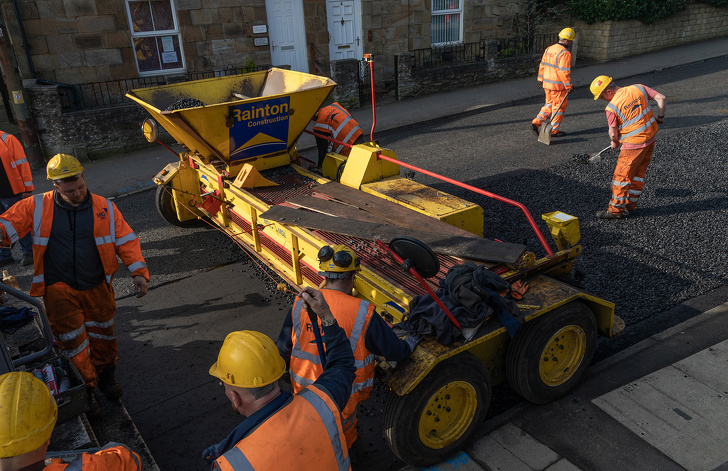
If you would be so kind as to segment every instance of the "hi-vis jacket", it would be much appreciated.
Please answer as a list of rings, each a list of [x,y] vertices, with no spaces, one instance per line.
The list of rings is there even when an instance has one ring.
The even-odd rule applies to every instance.
[[[654,117],[649,101],[648,93],[642,85],[638,84],[619,88],[610,102],[604,110],[617,116],[620,142],[635,144],[642,144],[652,139],[658,130],[658,126]]]
[[[348,423],[347,419],[355,414],[357,404],[367,399],[373,387],[374,365],[374,355],[365,347],[365,335],[374,311],[374,305],[368,302],[336,290],[322,289],[321,291],[337,322],[346,333],[353,353],[356,370],[356,377],[352,385],[351,395],[347,404],[341,413],[343,422]],[[292,349],[290,361],[291,382],[295,393],[314,383],[323,371],[308,313],[303,312],[301,300],[297,298],[292,311]]]
[[[331,105],[325,107],[319,110],[317,120],[313,127],[313,131],[339,141],[345,142],[352,145],[359,136],[363,135],[361,128],[354,118],[337,101]],[[332,151],[339,154],[349,156],[350,149],[340,144],[332,143],[333,145]]]
[[[544,53],[539,67],[538,80],[543,82],[543,88],[551,90],[564,90],[572,87],[570,79],[571,55],[569,51],[562,45],[557,43],[547,48]]]
[[[141,462],[139,456],[124,445],[114,443],[110,443],[94,454],[84,453],[69,463],[64,462],[62,459],[56,458],[52,459],[50,464],[43,468],[44,471],[105,471],[109,470],[122,471],[141,471]]]
[[[214,469],[222,471],[256,470],[309,470],[313,471],[328,470],[351,470],[347,447],[339,416],[340,412],[333,400],[324,391],[313,385],[294,395],[291,401],[265,420],[252,432],[216,460]],[[285,441],[281,442],[276,438],[285,436]]]
[[[25,192],[30,192],[34,191],[34,187],[32,179],[31,169],[26,157],[23,147],[16,137],[5,132],[1,132],[0,137],[2,144],[0,144],[0,158],[12,190],[15,195]]]
[[[130,271],[132,276],[142,276],[148,280],[149,272],[141,252],[139,239],[126,222],[114,203],[100,196],[91,194],[94,217],[94,236],[107,282],[111,283],[114,274],[119,268],[117,254]],[[16,242],[29,231],[32,231],[33,247],[34,269],[30,292],[31,296],[42,296],[45,292],[44,267],[43,258],[51,232],[54,207],[54,192],[50,191],[20,201],[0,216],[0,226],[6,234],[3,245]]]

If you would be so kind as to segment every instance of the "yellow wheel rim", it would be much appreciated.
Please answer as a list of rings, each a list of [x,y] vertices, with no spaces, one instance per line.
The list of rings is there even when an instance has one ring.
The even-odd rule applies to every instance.
[[[457,441],[466,431],[472,422],[477,408],[477,392],[472,385],[464,381],[454,381],[445,385],[431,396],[421,414],[419,424],[419,438],[426,447],[433,449],[442,449]]]
[[[540,357],[539,374],[542,381],[549,386],[558,386],[568,381],[581,365],[586,351],[587,339],[584,331],[580,326],[570,325],[561,329],[549,340]]]

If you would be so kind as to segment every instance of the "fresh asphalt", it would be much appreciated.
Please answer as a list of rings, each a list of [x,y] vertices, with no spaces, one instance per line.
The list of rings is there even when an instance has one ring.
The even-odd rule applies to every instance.
[[[708,470],[727,466],[728,392],[725,371],[728,355],[725,293],[724,289],[707,301],[703,297],[674,308],[690,320],[651,337],[591,367],[582,383],[569,395],[551,404],[539,406],[523,404],[485,422],[481,437],[468,447],[431,469],[565,469],[603,470],[610,469],[671,469]],[[533,80],[529,78],[459,90],[382,106],[378,109],[375,134],[459,115],[485,112],[539,96],[542,92],[533,88]],[[157,147],[84,164],[87,176],[100,195],[117,198],[154,188],[151,178],[167,163],[178,159],[171,153]],[[189,366],[203,371],[208,362],[205,351],[214,340],[205,338],[204,330],[193,328],[205,324],[204,316],[211,308],[218,313],[239,310],[240,306],[225,306],[225,292],[219,292],[211,299],[199,299],[193,294],[201,283],[217,287],[215,280],[195,279],[187,287],[179,286],[167,294],[189,298],[187,304],[198,307],[189,316],[189,330],[146,314],[148,332],[169,331],[168,355],[181,346],[198,345],[200,361]],[[609,63],[608,72],[618,80],[643,73],[724,56],[728,50],[728,37],[668,49]],[[575,68],[571,76],[576,87],[585,87],[606,68],[601,64]],[[138,360],[138,369],[150,361],[164,363],[163,355],[143,349],[127,353]],[[371,109],[351,112],[366,130],[373,122]],[[149,381],[149,397],[154,397],[157,384],[174,383],[175,372],[168,372],[161,383]],[[34,173],[37,192],[51,189],[40,170]],[[119,300],[119,310],[137,309],[140,303],[132,297]],[[305,133],[298,144],[303,149],[314,147],[313,139]],[[223,267],[203,276],[230,276]],[[200,445],[191,437],[185,444],[169,443],[170,447]],[[275,335],[278,323],[258,327]],[[249,317],[251,323],[261,318],[255,300],[250,300],[258,315]],[[202,394],[197,400],[208,401]]]

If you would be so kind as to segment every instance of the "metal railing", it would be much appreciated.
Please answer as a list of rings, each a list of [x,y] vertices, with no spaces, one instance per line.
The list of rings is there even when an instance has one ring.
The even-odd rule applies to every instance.
[[[413,56],[412,68],[434,68],[452,65],[471,63],[485,60],[488,56],[488,46],[491,41],[495,41],[496,51],[495,58],[503,58],[520,56],[543,52],[546,47],[557,42],[557,33],[548,33],[519,38],[497,38],[489,40],[482,40],[478,42],[445,44],[428,48],[412,50]]]
[[[271,65],[261,65],[252,67],[240,67],[201,72],[195,72],[165,76],[153,76],[73,85],[72,84],[57,84],[63,112],[96,109],[134,102],[125,96],[129,90],[209,78],[234,75],[261,70],[267,70]]]

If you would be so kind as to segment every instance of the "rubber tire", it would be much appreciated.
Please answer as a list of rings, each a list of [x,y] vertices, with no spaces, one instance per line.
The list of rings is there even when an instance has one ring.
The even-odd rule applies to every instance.
[[[157,187],[155,195],[155,201],[157,210],[161,217],[169,224],[179,227],[191,227],[199,224],[199,219],[193,219],[182,221],[179,220],[173,204],[172,197],[167,187],[161,185]]]
[[[400,396],[390,391],[386,402],[383,423],[385,439],[393,452],[402,460],[414,466],[424,467],[441,461],[453,453],[467,445],[484,420],[490,404],[492,392],[492,381],[487,368],[473,355],[466,351],[435,366],[429,374],[408,394]],[[420,420],[431,398],[440,390],[456,381],[464,382],[472,387],[476,395],[475,411],[472,415],[472,420],[463,433],[442,448],[433,448],[424,443],[419,434]]]
[[[506,376],[511,387],[526,400],[539,404],[545,404],[563,396],[577,385],[592,359],[597,339],[597,327],[595,318],[591,310],[583,302],[575,301],[554,310],[524,325],[518,336],[509,343],[506,359]],[[558,339],[549,344],[560,331],[562,340],[566,334],[574,341],[576,336],[581,348],[577,348],[572,359],[565,357],[573,366],[580,355],[577,368],[569,375],[569,365],[564,365],[564,378],[549,384],[542,379],[540,370],[542,360],[548,361],[549,357],[543,355],[549,346],[563,348],[563,343],[559,346]],[[583,337],[579,331],[583,332]]]

